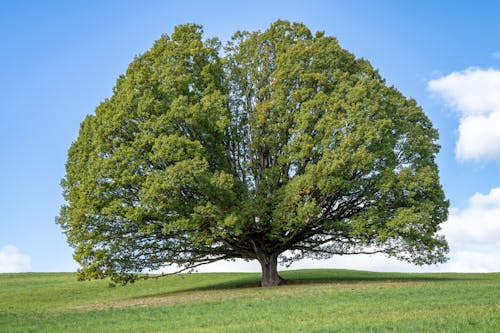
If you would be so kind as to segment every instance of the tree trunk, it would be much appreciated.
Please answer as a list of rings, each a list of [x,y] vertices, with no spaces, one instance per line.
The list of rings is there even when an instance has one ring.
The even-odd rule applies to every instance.
[[[277,255],[265,255],[258,259],[261,265],[262,271],[261,287],[269,287],[276,286],[280,285],[283,281],[278,274],[277,267]]]

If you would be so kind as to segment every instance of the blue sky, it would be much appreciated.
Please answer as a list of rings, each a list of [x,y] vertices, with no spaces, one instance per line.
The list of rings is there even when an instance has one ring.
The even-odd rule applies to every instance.
[[[77,267],[72,258],[72,253],[54,219],[63,201],[59,184],[64,172],[67,150],[78,134],[79,124],[101,101],[110,96],[117,76],[124,72],[134,56],[148,50],[163,33],[171,34],[174,26],[183,23],[203,24],[206,37],[218,36],[224,42],[237,30],[264,30],[277,18],[303,22],[313,31],[320,30],[337,37],[342,47],[370,61],[387,81],[407,96],[415,98],[440,132],[442,150],[438,157],[442,184],[452,207],[449,220],[443,225],[443,232],[451,242],[450,262],[441,266],[416,268],[379,257],[343,257],[321,262],[307,261],[291,267],[337,267],[380,270],[461,271],[500,271],[500,144],[500,25],[498,21],[500,3],[496,1],[191,1],[25,1],[5,0],[0,3],[0,194],[0,271],[74,271]],[[259,269],[253,263],[218,263],[205,270],[248,270]]]

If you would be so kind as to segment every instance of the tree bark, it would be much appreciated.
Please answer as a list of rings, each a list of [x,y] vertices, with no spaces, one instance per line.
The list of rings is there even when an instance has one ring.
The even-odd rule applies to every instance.
[[[271,287],[280,285],[283,281],[278,274],[277,267],[277,255],[265,255],[258,259],[261,265],[262,272],[261,287]]]

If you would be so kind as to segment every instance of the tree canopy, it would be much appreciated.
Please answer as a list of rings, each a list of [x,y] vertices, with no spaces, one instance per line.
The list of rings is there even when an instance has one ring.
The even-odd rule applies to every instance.
[[[65,177],[62,182],[66,202],[57,219],[74,251],[74,258],[81,266],[79,273],[82,279],[110,277],[116,281],[128,282],[138,278],[137,272],[152,271],[174,264],[185,270],[219,260],[240,258],[260,261],[262,268],[262,286],[276,285],[282,282],[276,270],[278,260],[288,263],[307,257],[318,258],[361,253],[380,253],[419,265],[443,262],[448,248],[445,239],[438,234],[440,224],[447,219],[448,204],[440,184],[435,158],[439,150],[437,130],[414,100],[405,97],[396,89],[387,85],[370,63],[341,48],[337,40],[320,32],[313,34],[304,24],[277,21],[263,32],[237,32],[224,47],[217,39],[203,39],[202,26],[191,24],[177,26],[171,36],[163,35],[150,50],[134,59],[124,75],[119,77],[111,97],[103,102],[82,122],[78,137],[69,150]]]

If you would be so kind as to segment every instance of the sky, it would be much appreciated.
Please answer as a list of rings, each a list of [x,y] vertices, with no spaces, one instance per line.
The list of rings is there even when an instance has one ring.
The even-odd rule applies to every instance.
[[[54,221],[63,202],[60,181],[64,176],[68,148],[78,135],[79,125],[86,115],[94,113],[97,105],[111,94],[115,82],[135,56],[147,51],[162,34],[171,34],[176,25],[187,23],[203,24],[206,38],[217,37],[226,42],[236,30],[264,30],[277,19],[303,22],[313,31],[322,31],[337,38],[341,46],[356,55],[369,60],[387,82],[417,101],[439,131],[441,150],[437,158],[442,185],[451,206],[448,220],[442,224],[442,231],[450,245],[449,261],[442,265],[417,267],[380,256],[345,256],[319,261],[308,260],[296,263],[290,268],[344,268],[381,271],[454,272],[500,272],[500,36],[500,1],[355,1],[270,1],[125,1],[42,1],[2,0],[0,7],[0,272],[35,272],[74,271],[78,268],[59,226]],[[259,271],[257,262],[222,262],[200,268],[200,271]]]

